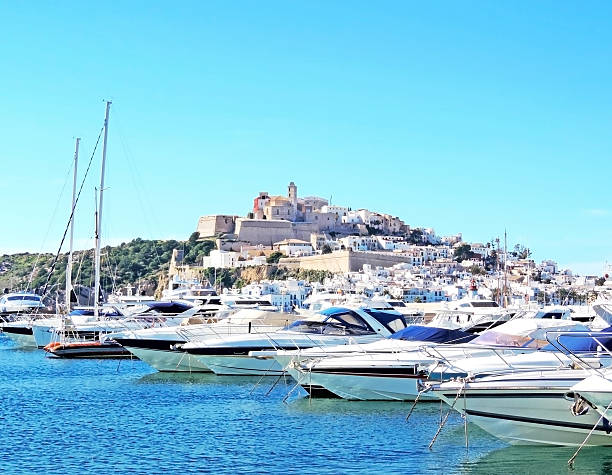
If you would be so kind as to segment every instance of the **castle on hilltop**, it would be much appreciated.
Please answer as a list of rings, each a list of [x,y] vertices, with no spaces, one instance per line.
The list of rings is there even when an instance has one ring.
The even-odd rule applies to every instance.
[[[315,217],[315,213],[321,214],[321,210],[328,205],[328,200],[318,197],[312,197],[298,198],[297,191],[297,187],[293,181],[288,186],[288,192],[287,196],[271,196],[266,192],[260,192],[258,197],[254,198],[253,210],[249,217],[255,219],[280,219],[295,222],[308,222],[313,221]]]
[[[321,234],[332,233],[342,235],[368,235],[373,229],[389,235],[405,232],[408,228],[399,218],[362,209],[355,211],[348,207],[330,205],[327,199],[314,196],[299,198],[296,184],[292,181],[288,186],[287,196],[273,196],[266,192],[260,192],[253,202],[252,208],[245,217],[230,215],[210,215],[200,217],[196,230],[202,238],[217,237],[220,241],[219,248],[234,249],[244,246],[255,245],[271,246],[276,243],[289,239],[311,242],[320,238]]]

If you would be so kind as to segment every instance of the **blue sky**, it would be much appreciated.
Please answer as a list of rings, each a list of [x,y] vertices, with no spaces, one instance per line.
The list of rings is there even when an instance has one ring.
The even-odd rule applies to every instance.
[[[409,225],[433,227],[440,235],[461,232],[467,240],[488,241],[508,230],[509,241],[532,248],[536,259],[551,258],[582,273],[601,274],[604,262],[612,262],[612,135],[612,5],[608,2],[359,2],[355,1],[263,2],[4,2],[0,7],[0,41],[2,108],[0,115],[1,200],[0,253],[56,249],[69,214],[69,172],[76,135],[82,137],[81,168],[82,173],[103,120],[104,99],[112,99],[103,234],[107,242],[117,243],[134,237],[186,239],[195,229],[199,215],[219,213],[246,215],[258,191],[283,194],[289,181],[297,182],[299,194],[331,197],[336,204],[382,211],[402,217]],[[93,233],[94,184],[100,174],[97,160],[78,207],[76,239],[81,247],[88,247]]]

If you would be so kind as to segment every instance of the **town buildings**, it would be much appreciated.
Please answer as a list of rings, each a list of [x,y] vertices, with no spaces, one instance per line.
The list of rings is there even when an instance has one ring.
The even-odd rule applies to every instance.
[[[324,270],[335,274],[321,285],[328,291],[359,293],[370,296],[387,295],[409,302],[442,302],[464,298],[472,284],[476,284],[480,296],[509,303],[532,302],[561,304],[585,302],[595,297],[595,278],[576,279],[569,270],[560,270],[554,261],[546,260],[538,264],[527,257],[529,253],[505,252],[492,243],[465,243],[461,233],[450,236],[437,236],[433,228],[412,228],[397,217],[385,213],[335,204],[316,196],[300,197],[295,182],[290,182],[285,196],[261,192],[253,199],[252,206],[245,217],[230,215],[201,216],[197,229],[201,239],[215,239],[218,247],[201,262],[204,267],[235,268],[264,265],[271,252],[283,253],[278,265],[296,269]],[[263,281],[241,289],[250,295],[270,295],[274,305],[287,309],[301,306],[312,287],[304,281]],[[460,259],[456,256],[459,249],[466,249],[470,251]]]

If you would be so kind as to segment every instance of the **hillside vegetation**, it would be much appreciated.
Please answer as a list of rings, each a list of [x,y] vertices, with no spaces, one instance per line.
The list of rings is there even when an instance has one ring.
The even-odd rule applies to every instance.
[[[102,248],[101,256],[101,285],[107,294],[127,284],[137,284],[151,294],[157,289],[156,296],[161,295],[161,287],[167,283],[167,273],[174,248],[184,250],[183,264],[196,266],[216,247],[213,240],[198,241],[198,236],[195,232],[187,241],[165,240],[145,240],[138,238],[115,247],[109,246]],[[51,294],[52,299],[57,289],[63,291],[65,284],[65,273],[67,262],[67,253],[60,255],[48,280],[55,256],[49,253],[45,254],[20,253],[0,256],[0,290],[33,290],[40,294],[47,282],[47,294]],[[292,270],[272,263],[264,266],[229,269],[204,268],[200,274],[202,279],[206,279],[212,284],[222,288],[241,287],[249,283],[265,279],[277,279],[281,280],[289,278],[322,282],[324,278],[333,275],[329,272],[309,270]],[[94,283],[94,273],[93,268],[94,252],[91,250],[74,252],[72,280],[74,284],[92,288]]]
[[[142,282],[156,287],[159,275],[167,271],[172,254],[172,250],[176,248],[184,250],[184,264],[195,265],[216,246],[212,241],[197,241],[197,236],[186,241],[166,240],[145,240],[138,238],[115,247],[109,246],[102,248],[101,256],[101,285],[106,292],[112,292],[115,288],[130,283]],[[21,253],[0,256],[0,289],[41,291],[48,279],[48,291],[55,286],[63,288],[65,281],[65,273],[67,262],[67,253],[60,254],[50,278],[49,276],[55,256],[51,254],[41,254]],[[94,253],[91,249],[73,253],[73,271],[72,278],[74,283],[89,287],[93,286],[94,276],[93,265]]]

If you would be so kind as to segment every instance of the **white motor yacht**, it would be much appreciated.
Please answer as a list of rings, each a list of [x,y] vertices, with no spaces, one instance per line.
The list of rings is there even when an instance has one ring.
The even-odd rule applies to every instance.
[[[498,355],[502,358],[514,354],[532,352],[548,343],[545,338],[545,330],[576,328],[577,324],[570,321],[559,321],[527,319],[508,322],[484,333],[467,343],[448,344],[448,342],[439,344],[406,342],[391,343],[391,339],[375,345],[364,345],[360,348],[356,348],[353,355],[338,356],[329,351],[326,358],[322,352],[317,354],[315,349],[303,351],[286,369],[308,392],[312,388],[326,390],[342,398],[364,400],[414,400],[419,394],[418,382],[428,377],[425,370],[433,364],[441,362],[450,362],[456,359],[481,356]],[[421,399],[431,399],[430,395],[422,395]]]
[[[201,307],[195,307],[184,313],[185,319],[181,325],[168,327],[152,328],[118,333],[108,336],[125,347],[131,353],[159,371],[186,372],[210,372],[209,368],[199,359],[181,349],[181,345],[193,340],[197,340],[209,337],[217,337],[235,335],[242,335],[252,333],[272,332],[285,327],[296,319],[297,315],[254,309],[241,309],[221,318],[210,318],[209,323],[189,324],[192,320],[198,321],[198,317]]]
[[[444,308],[437,312],[430,324],[438,327],[472,329],[473,333],[489,329],[511,320],[517,311],[500,307],[496,301],[471,298],[465,298],[460,300],[446,303]]]
[[[221,338],[211,338],[193,341],[183,344],[183,349],[200,360],[215,373],[231,375],[281,375],[284,369],[273,359],[262,359],[249,356],[249,352],[267,350],[295,350],[313,347],[359,343],[366,343],[385,338],[406,325],[404,317],[398,312],[392,309],[379,310],[361,306],[330,307],[310,318],[296,321],[286,329],[276,332]]]
[[[612,348],[612,326],[599,332],[593,332],[579,323],[570,328],[560,331],[546,330],[546,337],[551,343],[533,352],[509,355],[502,355],[496,352],[488,356],[476,356],[437,362],[427,369],[429,380],[440,381],[465,377],[469,375],[487,376],[510,371],[523,371],[549,369],[560,369],[574,366],[577,356],[585,364],[596,367],[610,367],[612,363],[612,356],[601,348]]]
[[[40,310],[45,307],[40,296],[30,292],[16,292],[0,295],[0,314],[5,314],[28,313],[36,310]]]
[[[607,418],[600,419],[600,414],[597,409],[580,397],[580,393],[574,390],[580,382],[593,375],[592,370],[576,369],[561,369],[523,372],[510,372],[504,375],[457,380],[431,385],[431,391],[456,410],[467,417],[468,421],[474,423],[494,436],[514,445],[549,445],[578,446],[583,443],[590,431],[594,430],[586,445],[612,445],[612,426]]]
[[[299,351],[279,351],[272,355],[286,371],[313,397],[339,397],[356,400],[407,400],[406,393],[418,394],[417,382],[427,377],[414,362],[421,346],[431,344],[456,344],[470,342],[476,335],[459,330],[413,325],[395,333],[389,338],[365,344],[337,346],[326,348],[312,348]],[[422,359],[431,358],[423,352],[418,357]],[[363,384],[366,379],[371,379],[373,385]],[[424,399],[436,399],[432,396],[425,395]],[[411,355],[407,364],[405,359],[407,355]],[[397,388],[398,383],[402,387],[399,392]]]
[[[607,330],[600,332],[562,332],[548,337],[562,354],[571,358],[573,363],[564,367],[538,369],[520,367],[509,361],[510,366],[505,373],[484,377],[479,373],[441,383],[426,383],[424,387],[492,435],[515,445],[534,444],[573,446],[592,445],[612,445],[612,426],[608,412],[612,406],[612,371],[610,367],[612,333]],[[484,375],[488,370],[484,366]]]

